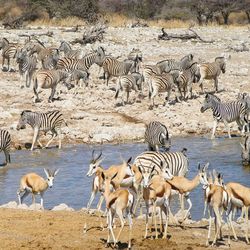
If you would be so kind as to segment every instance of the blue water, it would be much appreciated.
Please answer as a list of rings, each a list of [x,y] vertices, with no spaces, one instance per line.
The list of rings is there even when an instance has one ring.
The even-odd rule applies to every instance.
[[[22,175],[31,172],[37,173],[44,177],[43,168],[55,169],[60,167],[60,171],[56,177],[53,188],[48,190],[45,194],[44,199],[44,205],[46,209],[50,209],[61,203],[65,203],[74,208],[79,209],[87,205],[90,195],[92,183],[92,178],[86,177],[89,161],[91,158],[92,149],[95,149],[98,153],[101,149],[105,158],[102,165],[106,168],[111,164],[120,163],[122,158],[127,159],[131,156],[134,158],[148,147],[144,144],[123,144],[119,145],[113,145],[91,146],[83,145],[67,146],[60,150],[56,148],[51,149],[37,150],[33,152],[26,150],[11,152],[12,163],[6,167],[0,168],[0,205],[13,200],[17,200],[16,192],[19,186],[19,181]],[[185,146],[188,150],[187,154],[190,162],[189,167],[188,178],[194,177],[197,173],[197,168],[198,162],[205,163],[210,161],[210,171],[214,168],[223,174],[225,182],[236,181],[248,186],[250,186],[250,168],[243,167],[241,163],[241,157],[240,138],[235,138],[231,139],[225,138],[219,138],[212,141],[204,137],[188,137],[184,138],[172,138],[172,151],[179,151]],[[191,198],[193,205],[191,212],[192,218],[196,220],[202,218],[203,206],[203,191],[200,185],[191,194]],[[31,196],[23,202],[31,203]],[[0,154],[0,162],[4,160],[3,154]],[[40,197],[37,195],[37,202],[40,202]],[[93,206],[98,202],[97,197]],[[177,201],[175,204],[180,205]]]

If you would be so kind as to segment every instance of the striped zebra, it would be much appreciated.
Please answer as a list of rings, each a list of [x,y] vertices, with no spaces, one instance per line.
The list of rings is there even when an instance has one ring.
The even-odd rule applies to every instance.
[[[104,72],[104,81],[106,78],[106,83],[108,87],[109,78],[112,76],[119,77],[117,76],[127,75],[129,72],[132,73],[136,72],[137,66],[137,60],[131,60],[127,59],[121,62],[116,59],[112,57],[106,57],[103,61],[102,65]]]
[[[21,50],[17,52],[16,59],[18,64],[19,70],[19,74],[21,75],[21,79],[24,75],[25,79],[26,87],[30,87],[31,80],[34,73],[36,69],[37,64],[37,60],[36,56],[32,55],[30,56],[28,55],[26,50]]]
[[[246,103],[247,107],[247,111],[248,115],[247,114],[248,120],[249,122],[250,108],[250,97],[248,93],[239,93],[237,97],[237,100],[239,100]]]
[[[244,140],[243,145],[241,142],[240,144],[242,148],[242,154],[241,152],[242,161],[243,165],[249,165],[250,163],[250,136],[248,135],[247,135],[243,137]]]
[[[52,50],[50,54],[46,55],[41,61],[43,70],[44,69],[49,69],[47,70],[55,69],[57,67],[57,63],[59,59],[59,50],[55,49],[53,50]]]
[[[4,37],[0,43],[0,49],[2,49],[2,69],[4,69],[5,60],[7,60],[7,71],[11,70],[10,69],[10,61],[11,59],[15,59],[17,51],[18,51],[19,47],[19,45],[15,43],[11,43],[5,38]]]
[[[64,57],[64,58],[58,60],[57,65],[57,69],[63,69],[69,72],[73,70],[79,70],[88,71],[89,69],[94,63],[98,65],[101,65],[105,56],[105,52],[103,48],[101,47],[98,48],[98,49],[91,53],[86,55],[81,59],[68,58]]]
[[[202,112],[202,113],[211,108],[213,113],[214,123],[211,139],[215,138],[215,133],[218,122],[222,121],[225,125],[228,131],[228,135],[230,139],[231,137],[229,123],[236,121],[239,127],[242,131],[243,132],[248,123],[248,122],[246,118],[247,111],[247,107],[246,103],[238,100],[227,103],[222,103],[218,97],[214,95],[210,94],[206,94],[205,99],[200,111]]]
[[[10,153],[11,139],[10,133],[6,130],[1,130],[0,128],[0,152],[3,151],[5,155],[5,161],[3,165],[6,165],[11,162]]]
[[[173,70],[177,70],[181,71],[186,69],[190,67],[193,62],[193,54],[189,54],[185,56],[179,61],[177,61],[173,59],[169,59],[161,61],[156,64],[159,68],[162,74],[163,71],[164,72],[168,73]]]
[[[46,112],[47,113],[38,112],[34,112],[29,110],[25,110],[21,113],[20,118],[17,126],[17,130],[24,129],[26,128],[26,124],[29,124],[32,128],[34,132],[33,140],[32,143],[31,150],[33,150],[35,145],[37,141],[42,148],[47,148],[57,135],[58,135],[59,143],[59,150],[61,147],[61,127],[64,122],[67,127],[67,124],[63,118],[63,114],[59,111],[58,110]],[[52,137],[48,142],[45,147],[42,145],[39,139],[39,132],[45,132],[45,133],[49,132],[50,130],[52,133]]]
[[[128,59],[131,60],[135,61],[136,60],[143,62],[142,61],[142,51],[139,49],[137,49],[133,48],[128,55]]]
[[[146,126],[145,137],[145,142],[149,143],[148,144],[148,150],[151,151],[155,151],[159,152],[159,147],[161,147],[166,151],[168,151],[169,150],[171,146],[171,142],[167,128],[165,125],[157,121],[152,121]]]
[[[226,62],[224,57],[216,57],[214,62],[212,63],[204,63],[199,65],[200,71],[200,79],[198,83],[201,89],[202,93],[204,93],[203,84],[204,79],[213,79],[214,81],[214,86],[215,92],[218,92],[218,78],[222,71],[223,75],[226,71]]]
[[[62,41],[59,47],[59,51],[62,51],[64,53],[64,57],[68,58],[81,59],[83,56],[83,51],[79,49],[77,50],[73,50],[70,45],[70,44],[65,41]]]
[[[167,92],[166,102],[167,101],[169,101],[172,89],[173,88],[175,87],[175,82],[179,75],[179,71],[174,71],[170,74],[171,73],[166,73],[159,75],[158,74],[154,75],[151,76],[149,84],[149,97],[151,100],[151,107],[153,108],[155,105],[154,99],[157,94],[161,92]],[[165,102],[164,100],[164,104],[165,106]]]
[[[68,89],[69,90],[73,87],[70,82],[70,80],[71,74],[65,71],[61,70],[47,70],[41,69],[36,72],[33,77],[33,90],[35,95],[34,98],[34,102],[39,102],[40,100],[38,96],[38,95],[41,91],[41,89],[51,89],[51,94],[49,98],[49,102],[53,102],[53,98],[56,91],[56,88],[59,82],[62,82]]]
[[[199,79],[199,74],[200,76],[198,64],[195,62],[188,68],[180,72],[180,73],[176,80],[178,89],[180,93],[181,98],[184,97],[184,99],[188,97],[190,93],[190,98],[192,98],[192,84],[198,81],[196,80]],[[182,89],[183,91],[183,96],[182,93]]]
[[[117,99],[120,91],[124,91],[126,94],[126,103],[128,103],[129,95],[129,93],[133,90],[136,92],[138,92],[138,90],[142,90],[142,86],[143,76],[139,73],[136,72],[129,75],[123,75],[118,77],[117,80],[116,90],[115,99]],[[124,100],[122,97],[122,103],[124,106]]]
[[[158,75],[162,74],[162,72],[158,66],[156,65],[142,65],[142,69],[141,69],[144,79],[144,81],[145,85],[149,86],[150,82],[150,78],[154,75],[158,74]]]

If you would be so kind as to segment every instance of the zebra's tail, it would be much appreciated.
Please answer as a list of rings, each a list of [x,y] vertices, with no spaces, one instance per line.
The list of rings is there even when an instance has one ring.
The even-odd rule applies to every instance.
[[[149,87],[148,85],[149,89],[149,94],[148,95],[149,99],[151,99],[152,93],[153,92],[152,85],[152,81],[150,78],[148,83]]]
[[[117,81],[116,90],[115,99],[117,99],[119,94],[120,88],[122,91],[122,87],[120,81],[120,77],[118,77]]]

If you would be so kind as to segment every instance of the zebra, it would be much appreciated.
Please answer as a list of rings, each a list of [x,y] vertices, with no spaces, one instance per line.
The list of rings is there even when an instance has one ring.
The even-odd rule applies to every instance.
[[[200,73],[199,72],[199,68],[197,62],[195,62],[188,68],[183,71],[182,70],[176,80],[178,89],[180,93],[181,98],[183,97],[181,89],[183,89],[184,95],[184,100],[186,97],[187,99],[190,92],[190,98],[192,98],[192,84],[196,82],[199,77]],[[187,97],[186,95],[187,93]]]
[[[213,79],[214,81],[214,86],[215,92],[218,92],[218,78],[222,71],[223,75],[226,71],[226,62],[224,57],[216,57],[214,62],[212,63],[204,63],[199,65],[200,73],[200,79],[198,83],[201,89],[202,93],[204,93],[203,84],[203,80],[206,79]]]
[[[131,92],[131,90],[135,90],[135,92],[138,92],[138,90],[142,91],[142,86],[143,76],[139,73],[135,72],[129,75],[123,75],[118,77],[117,80],[116,90],[115,99],[117,99],[120,91],[124,91],[126,94],[126,103],[128,103],[129,96],[129,92]],[[124,101],[122,97],[122,103],[124,106]]]
[[[162,73],[161,69],[156,65],[143,65],[141,70],[144,78],[144,83],[148,85],[149,87],[150,82],[150,78],[154,75],[158,74],[159,75]]]
[[[64,122],[66,126],[68,126],[66,122],[63,118],[63,114],[59,111],[58,110],[46,112],[45,113],[41,112],[34,112],[30,110],[25,110],[21,113],[19,121],[17,125],[17,130],[24,129],[26,128],[26,124],[29,124],[32,128],[34,132],[32,144],[31,148],[31,152],[33,150],[36,143],[37,141],[41,147],[42,148],[47,148],[56,136],[58,135],[59,141],[59,149],[61,149],[61,127]],[[49,132],[50,130],[52,133],[52,137],[48,142],[45,147],[42,145],[39,139],[39,132],[45,132],[45,133]]]
[[[161,61],[156,64],[159,68],[162,74],[163,71],[164,72],[168,73],[172,71],[173,70],[179,70],[181,71],[186,69],[190,67],[193,62],[193,54],[189,54],[180,59],[180,61],[177,61],[173,59],[169,59]]]
[[[241,152],[242,161],[243,165],[249,165],[250,163],[250,136],[248,135],[247,135],[243,137],[244,140],[243,145],[241,142],[240,144],[242,148],[242,154]]]
[[[64,57],[69,58],[81,59],[83,56],[83,51],[79,49],[77,50],[73,50],[70,45],[70,44],[65,41],[62,41],[59,48],[59,51],[63,51],[64,55]]]
[[[250,108],[250,97],[248,93],[239,93],[237,97],[237,101],[238,100],[245,102],[247,106],[248,120],[249,122]]]
[[[71,74],[65,71],[59,70],[46,70],[42,69],[38,71],[37,71],[33,77],[33,90],[35,95],[34,98],[34,102],[39,102],[40,100],[38,96],[38,95],[41,91],[41,89],[46,89],[51,88],[51,94],[48,100],[49,102],[53,102],[53,98],[56,90],[57,85],[59,82],[63,82],[63,83],[68,89],[69,90],[73,87],[70,82],[70,80]]]
[[[77,84],[78,86],[80,81],[80,87],[82,87],[82,81],[84,82],[86,87],[88,86],[89,77],[89,73],[87,71],[81,70],[73,70],[71,73],[71,75],[70,80],[75,82],[76,86]]]
[[[11,43],[5,38],[4,37],[0,43],[0,49],[2,49],[2,69],[4,69],[5,58],[6,60],[7,58],[7,65],[8,63],[7,71],[11,70],[10,69],[10,59],[15,59],[18,49],[20,49],[18,44],[14,43]]]
[[[148,144],[148,150],[151,151],[159,151],[159,147],[163,147],[167,152],[169,150],[171,146],[171,142],[167,128],[165,125],[157,121],[151,121],[146,127],[145,136],[145,140]]]
[[[0,129],[0,152],[3,151],[5,155],[5,161],[3,165],[5,166],[6,165],[9,163],[11,163],[10,153],[11,139],[10,133],[6,130],[4,130]]]
[[[65,57],[58,60],[57,65],[57,69],[64,69],[64,70],[69,72],[73,70],[79,70],[88,71],[89,69],[94,63],[100,66],[102,63],[105,56],[105,52],[103,48],[101,47],[98,48],[98,49],[91,53],[86,55],[81,59],[67,58]]]
[[[103,61],[102,65],[104,72],[104,81],[106,78],[106,84],[108,87],[108,83],[111,76],[113,76],[117,77],[123,75],[127,75],[129,72],[132,73],[136,72],[137,66],[137,59],[135,60],[136,61],[127,59],[121,62],[116,59],[112,57],[106,57]]]
[[[130,60],[134,60],[133,61],[137,60],[141,62],[142,62],[142,53],[140,49],[137,49],[133,48],[131,52],[130,50],[130,53],[129,53],[127,58]]]
[[[21,50],[17,52],[16,59],[17,62],[19,67],[19,72],[21,76],[21,78],[24,74],[26,85],[26,87],[30,87],[31,80],[34,73],[36,69],[37,64],[37,60],[36,56],[32,55],[30,56],[28,55],[26,50]]]
[[[46,55],[41,61],[43,70],[44,69],[50,69],[48,70],[54,69],[56,68],[58,60],[59,60],[59,50],[55,49],[53,49],[50,54]]]
[[[211,94],[206,94],[204,102],[200,110],[202,113],[211,108],[213,113],[214,123],[211,139],[215,139],[215,133],[218,122],[222,121],[225,125],[228,131],[228,135],[230,139],[231,137],[229,123],[236,121],[239,127],[242,131],[243,132],[248,123],[246,117],[247,107],[246,103],[238,100],[227,103],[222,103],[220,99],[216,96]]]
[[[172,89],[173,88],[174,88],[176,80],[177,79],[179,75],[179,71],[175,71],[170,74],[171,73],[165,73],[160,75],[156,74],[151,76],[149,84],[149,99],[151,99],[151,106],[152,108],[155,106],[154,99],[156,95],[160,92],[167,92],[167,97],[165,98],[168,102],[169,101]],[[165,106],[165,101],[164,104]]]

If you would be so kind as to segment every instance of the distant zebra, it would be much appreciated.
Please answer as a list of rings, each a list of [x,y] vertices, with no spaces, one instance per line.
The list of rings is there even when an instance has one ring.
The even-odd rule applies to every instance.
[[[151,151],[159,151],[159,147],[163,147],[167,152],[170,149],[171,145],[171,143],[168,131],[166,126],[163,124],[157,121],[151,121],[146,127],[145,136],[145,140],[148,144],[148,150]]]
[[[167,101],[169,101],[172,89],[173,88],[175,87],[175,83],[177,78],[179,75],[179,71],[176,71],[171,73],[166,73],[159,75],[152,75],[150,79],[149,86],[149,97],[151,100],[151,107],[153,108],[155,105],[154,99],[157,94],[161,92],[167,92],[166,102]],[[164,104],[165,106],[165,102],[164,100]]]
[[[14,59],[16,56],[17,51],[19,47],[19,45],[17,44],[11,43],[5,38],[4,37],[0,43],[0,49],[2,49],[2,68],[4,68],[4,64],[6,59],[7,59],[7,65],[8,63],[7,70],[8,71],[11,69],[9,68],[10,64],[10,59]]]
[[[240,144],[242,148],[242,154],[241,152],[242,161],[243,165],[249,165],[250,163],[250,136],[248,135],[247,135],[243,137],[244,142],[242,143],[244,144],[240,143]]]
[[[215,62],[211,63],[204,63],[199,65],[200,71],[200,79],[198,83],[201,89],[202,93],[204,93],[203,84],[203,80],[206,79],[213,79],[214,81],[214,88],[217,93],[218,91],[218,78],[222,71],[223,75],[226,71],[226,62],[224,57],[216,57],[215,60]]]
[[[68,89],[69,90],[73,87],[70,83],[70,80],[71,74],[65,71],[59,70],[47,70],[41,69],[34,74],[33,79],[33,90],[35,95],[34,98],[34,102],[39,102],[40,100],[38,96],[38,95],[41,91],[41,89],[47,89],[51,88],[51,94],[49,98],[49,102],[53,102],[53,98],[56,91],[57,83],[62,82]]]
[[[187,149],[184,148],[181,152],[159,152],[147,151],[142,153],[135,158],[134,163],[137,167],[141,167],[146,169],[150,171],[154,168],[154,172],[157,174],[161,173],[164,169],[168,168],[169,169],[171,174],[175,176],[185,176],[188,171],[188,166],[189,164],[188,159],[186,155]]]
[[[19,68],[19,73],[20,75],[25,77],[26,87],[30,87],[32,77],[36,69],[37,64],[37,60],[36,56],[32,55],[30,56],[28,55],[26,50],[21,50],[17,52],[16,58]]]
[[[213,113],[214,123],[211,139],[215,138],[215,133],[218,122],[222,121],[225,125],[228,131],[228,135],[230,139],[231,137],[229,123],[236,121],[240,129],[241,129],[243,133],[246,126],[247,126],[248,122],[246,118],[247,110],[247,106],[245,102],[239,101],[234,101],[227,103],[222,103],[219,98],[214,95],[210,94],[206,94],[204,102],[201,108],[202,113],[211,108]]]
[[[200,75],[199,70],[198,64],[195,62],[188,68],[180,72],[180,73],[176,80],[178,89],[180,93],[181,98],[184,97],[184,100],[186,97],[187,99],[190,93],[190,98],[192,98],[192,84],[196,82]],[[182,94],[182,89],[183,91],[183,96]]]
[[[41,131],[46,133],[50,131],[52,132],[52,137],[48,142],[45,147],[46,149],[57,135],[58,135],[59,141],[59,150],[61,147],[61,127],[64,122],[67,127],[67,124],[63,118],[63,114],[59,111],[58,110],[54,111],[50,111],[45,113],[37,112],[33,112],[29,110],[24,110],[21,114],[18,125],[17,126],[17,130],[24,129],[26,128],[26,124],[28,124],[33,128],[34,134],[31,149],[32,151],[37,141],[41,147],[44,148],[40,141],[39,140],[39,132],[42,132]]]
[[[136,72],[129,75],[123,75],[118,77],[117,79],[116,92],[115,97],[117,100],[120,91],[124,91],[126,94],[126,103],[128,103],[129,95],[129,91],[130,93],[133,89],[136,92],[138,92],[138,90],[142,90],[142,86],[143,76],[139,73]],[[124,100],[122,97],[122,103],[124,106]]]
[[[11,138],[10,133],[6,130],[1,130],[0,128],[0,152],[3,151],[5,155],[5,161],[3,165],[6,165],[11,162],[10,153],[9,154],[10,150]]]
[[[238,100],[245,102],[247,106],[247,110],[248,116],[247,114],[248,120],[249,122],[250,108],[250,97],[248,93],[239,93],[237,99]]]
[[[81,59],[83,56],[83,51],[79,49],[77,50],[73,50],[70,45],[70,44],[64,41],[62,41],[59,48],[59,51],[63,51],[64,55],[64,57],[68,58]]]
[[[109,80],[111,76],[113,76],[117,77],[123,75],[127,75],[129,72],[132,73],[136,72],[137,66],[137,59],[136,61],[127,59],[121,62],[116,59],[112,57],[106,57],[103,62],[102,65],[104,72],[104,79],[106,79],[106,84],[108,85]]]
[[[98,49],[85,56],[81,59],[68,58],[64,57],[64,58],[58,60],[57,65],[57,69],[62,69],[69,72],[73,70],[79,70],[88,71],[91,66],[95,63],[96,64],[101,65],[105,56],[105,52],[103,48],[101,47],[98,48]]]
[[[173,70],[177,70],[181,71],[186,69],[190,67],[193,62],[193,54],[189,54],[185,56],[179,61],[177,61],[173,59],[169,59],[161,61],[156,64],[159,68],[161,72],[165,72],[168,73]]]
[[[136,60],[143,62],[142,61],[142,53],[140,49],[137,49],[133,48],[128,55],[128,59],[131,60],[135,61]]]
[[[79,87],[83,87],[82,81],[83,82],[84,82],[86,87],[88,86],[89,74],[88,72],[81,70],[73,70],[71,73],[71,75],[70,80],[75,82],[75,85],[79,85],[81,86]],[[80,81],[80,84],[79,83]]]

